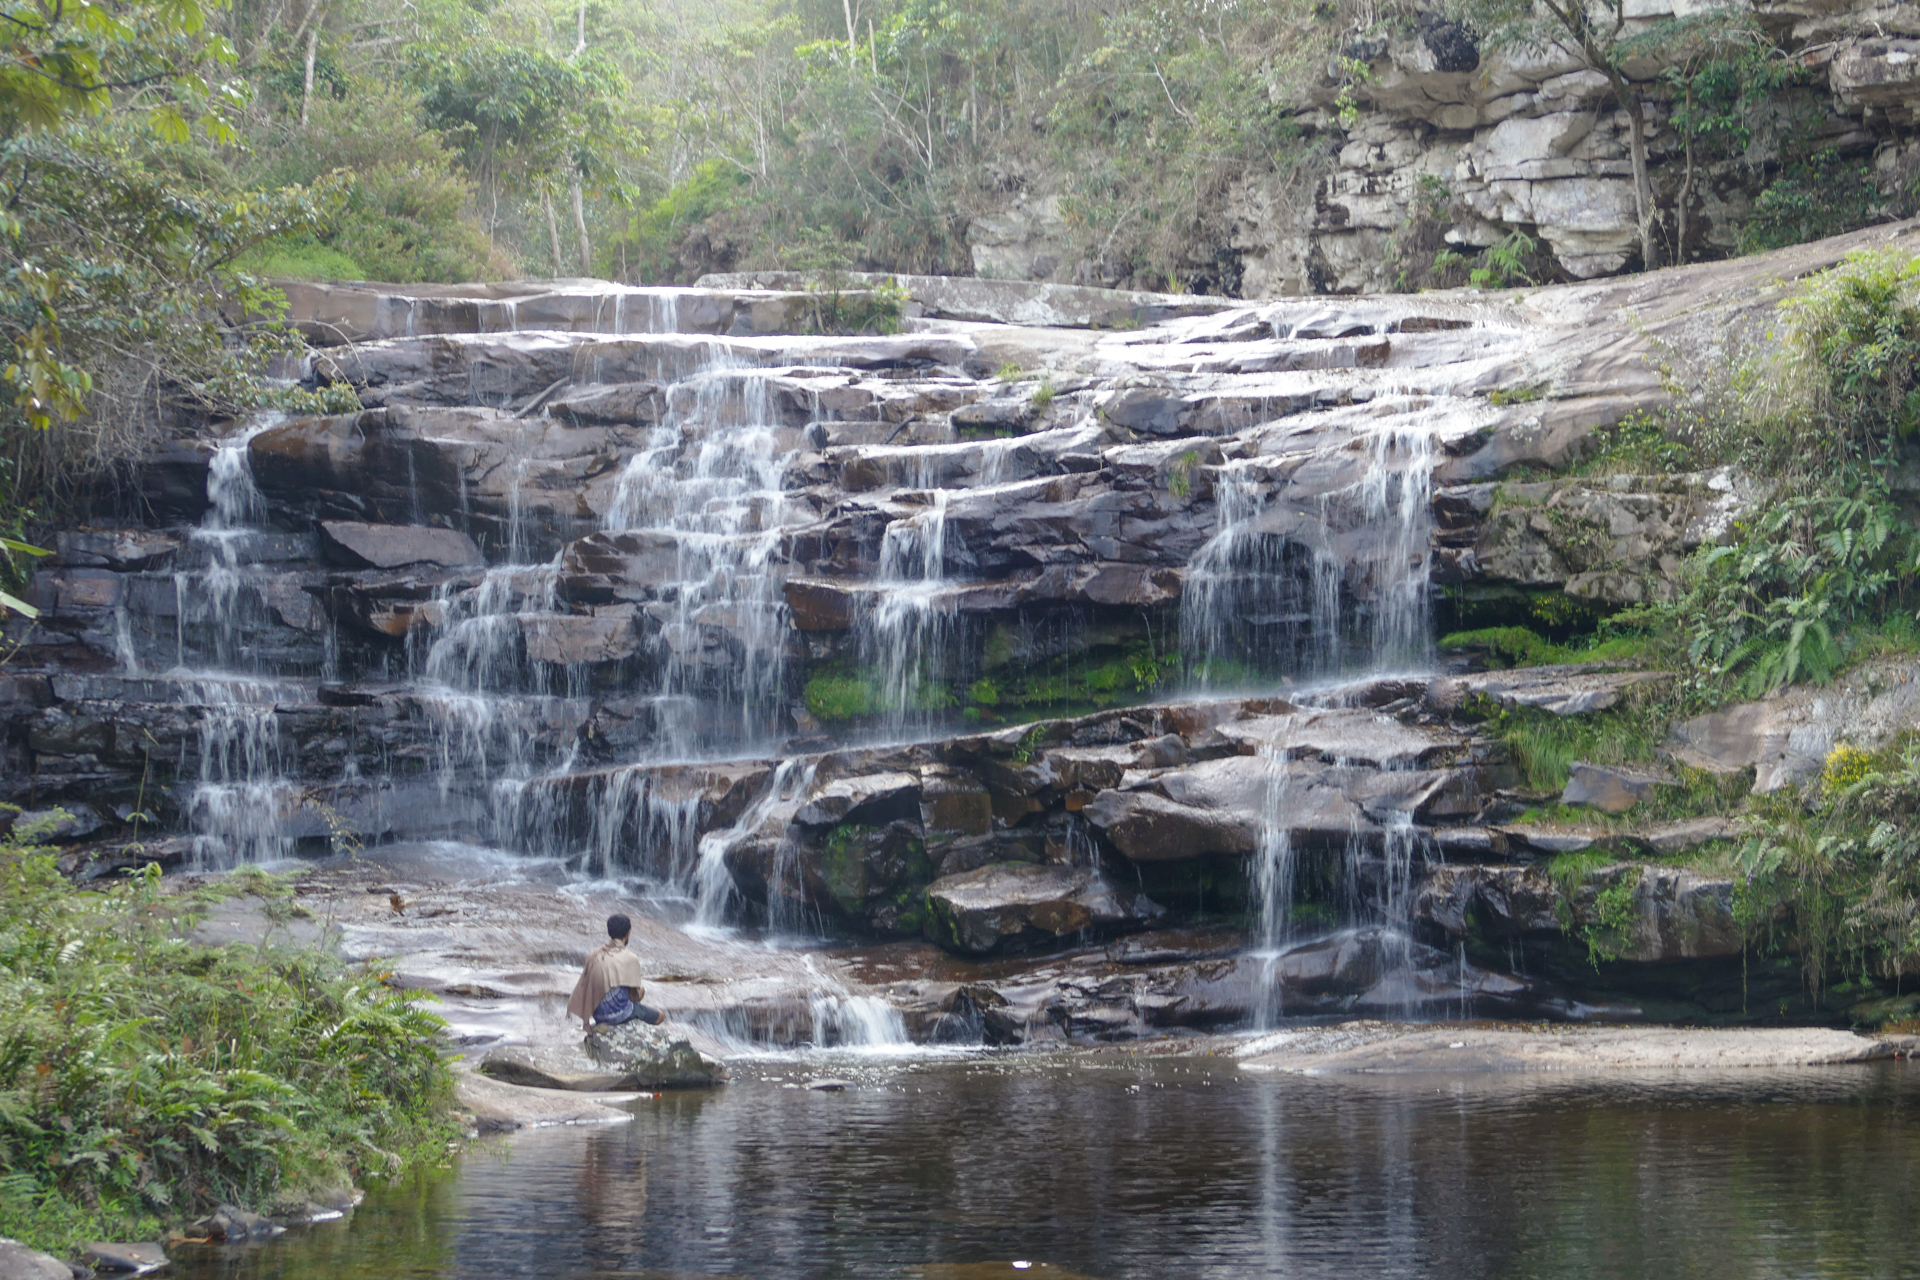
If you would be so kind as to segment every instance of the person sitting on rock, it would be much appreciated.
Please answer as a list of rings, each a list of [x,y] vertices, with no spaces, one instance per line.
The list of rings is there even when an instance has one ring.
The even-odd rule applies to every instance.
[[[628,947],[632,923],[624,914],[614,914],[608,918],[607,928],[610,941],[587,955],[582,974],[569,1000],[568,1014],[580,1017],[586,1030],[615,1026],[635,1020],[655,1025],[665,1022],[665,1015],[640,1003],[643,992],[640,959]]]

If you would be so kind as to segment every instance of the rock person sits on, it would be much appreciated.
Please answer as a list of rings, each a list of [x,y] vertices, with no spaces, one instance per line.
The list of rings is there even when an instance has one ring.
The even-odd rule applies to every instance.
[[[643,993],[640,958],[628,948],[632,922],[624,914],[613,914],[606,923],[610,941],[589,953],[568,1004],[568,1014],[579,1017],[588,1031],[634,1021],[656,1025],[665,1021],[665,1014],[640,1003]]]

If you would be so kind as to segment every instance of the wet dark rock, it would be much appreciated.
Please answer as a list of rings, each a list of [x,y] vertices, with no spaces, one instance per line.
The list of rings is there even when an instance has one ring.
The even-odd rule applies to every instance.
[[[843,822],[884,820],[909,810],[918,811],[920,780],[918,774],[902,773],[882,774],[839,779],[826,783],[795,814],[795,821],[808,826],[828,826]]]
[[[803,632],[844,631],[852,627],[858,618],[859,608],[855,595],[842,584],[824,580],[789,577],[782,587],[796,628]]]
[[[588,614],[541,614],[523,617],[521,627],[526,656],[532,661],[562,666],[618,662],[634,656],[643,640],[632,611],[613,608]]]
[[[1260,827],[1252,811],[1227,812],[1185,804],[1153,792],[1108,790],[1098,795],[1081,811],[1124,855],[1138,862],[1201,857],[1209,854],[1248,855],[1257,848]]]
[[[1138,894],[1116,887],[1097,871],[1057,866],[998,864],[938,880],[925,891],[929,908],[928,937],[959,954],[980,955],[1047,944],[1092,930],[1137,928],[1163,914],[1162,908]]]
[[[1731,878],[1701,875],[1689,869],[1631,865],[1598,871],[1571,897],[1572,915],[1578,924],[1590,928],[1609,929],[1601,917],[1597,898],[1625,877],[1638,877],[1632,892],[1632,918],[1608,944],[1621,960],[1644,963],[1663,963],[1740,955],[1746,946],[1746,931],[1734,917],[1734,884]]]
[[[79,847],[58,857],[56,862],[63,874],[77,881],[86,882],[117,875],[122,872],[157,865],[168,872],[188,866],[194,855],[194,841],[192,837],[176,835]]]
[[[825,831],[810,834],[801,844],[802,874],[808,894],[814,901],[826,904],[870,933],[882,937],[919,935],[927,919],[924,889],[937,872],[919,824],[870,812],[869,820],[842,822]],[[952,850],[941,851],[943,867]],[[900,800],[891,805],[898,813]]]
[[[96,834],[106,826],[106,822],[95,808],[88,804],[76,803],[70,806],[23,811],[13,818],[10,828],[21,838],[32,841],[71,842]]]
[[[283,1233],[285,1229],[265,1216],[236,1206],[221,1204],[212,1215],[194,1222],[190,1228],[195,1234],[231,1243],[267,1239]]]
[[[1543,869],[1537,866],[1465,866],[1448,864],[1429,868],[1410,909],[1414,920],[1432,925],[1452,937],[1466,937],[1478,927],[1497,939],[1541,931],[1559,931],[1569,917],[1563,896]]]
[[[1746,935],[1733,916],[1733,884],[1731,879],[1701,875],[1687,869],[1626,863],[1593,869],[1569,892],[1561,890],[1539,866],[1444,866],[1430,867],[1411,908],[1415,919],[1461,939],[1481,931],[1495,939],[1576,929],[1586,931],[1610,954],[1626,962],[1654,964],[1740,955]],[[1617,924],[1617,915],[1602,919],[1599,897],[1629,879],[1632,884],[1626,924]]]
[[[76,567],[104,568],[125,573],[162,567],[182,547],[181,539],[165,531],[135,528],[120,529],[80,529],[61,532],[55,540],[55,548],[61,564]]]
[[[1671,776],[1663,772],[1580,762],[1570,764],[1568,783],[1560,801],[1569,806],[1582,805],[1610,813],[1623,813],[1651,799],[1660,788],[1674,785]]]

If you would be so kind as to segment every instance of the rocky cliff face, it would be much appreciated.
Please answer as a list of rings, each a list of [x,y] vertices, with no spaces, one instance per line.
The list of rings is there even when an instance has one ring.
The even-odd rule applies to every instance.
[[[1305,170],[1245,178],[1228,197],[1228,243],[1194,246],[1193,262],[1211,269],[1222,253],[1238,261],[1241,295],[1248,298],[1389,290],[1424,283],[1440,248],[1471,254],[1523,231],[1546,249],[1546,268],[1579,281],[1642,265],[1628,149],[1628,122],[1605,77],[1553,43],[1484,50],[1480,35],[1434,12],[1401,34],[1356,40],[1309,94],[1295,119],[1315,147]],[[1680,52],[1627,58],[1626,77],[1647,92],[1645,121],[1663,264],[1725,257],[1760,192],[1780,174],[1782,134],[1791,133],[1800,148],[1839,161],[1866,161],[1895,186],[1912,163],[1904,129],[1920,100],[1920,9],[1908,4],[1761,3],[1751,11],[1794,77],[1753,114],[1762,124],[1736,156],[1690,150],[1674,119],[1678,97],[1667,80],[1685,60]],[[1077,260],[1056,201],[1036,179],[1000,212],[973,221],[967,235],[978,274],[1009,279],[1099,281],[1101,266]],[[1712,6],[1651,0],[1629,6],[1628,41],[1662,26],[1700,20]]]
[[[156,857],[205,868],[397,841],[476,841],[586,877],[636,881],[675,918],[932,942],[968,960],[1222,919],[1253,923],[1257,955],[1216,937],[1145,943],[1120,958],[895,982],[890,996],[920,1030],[966,1025],[1001,1040],[1227,1022],[1272,1012],[1467,1004],[1510,1012],[1578,1013],[1566,991],[1506,973],[1457,944],[1559,947],[1613,882],[1600,878],[1558,916],[1531,865],[1568,847],[1633,848],[1597,834],[1573,845],[1510,825],[1516,774],[1464,712],[1488,699],[1578,715],[1629,699],[1648,677],[1615,671],[1435,675],[1431,649],[1437,584],[1485,609],[1547,589],[1609,605],[1661,595],[1677,556],[1721,534],[1751,496],[1730,476],[1503,483],[1580,457],[1591,429],[1664,395],[1649,355],[1707,351],[1769,309],[1771,283],[1908,232],[1895,228],[1766,258],[1518,296],[1452,295],[1255,304],[962,282],[917,283],[903,333],[847,337],[793,332],[819,310],[802,294],[729,285],[663,292],[574,282],[465,291],[299,290],[295,316],[315,342],[305,377],[352,386],[364,408],[335,418],[269,419],[178,440],[144,469],[138,505],[117,522],[61,531],[5,682],[6,796],[65,844],[79,875]],[[1727,887],[1644,881],[1632,961],[1737,953]]]

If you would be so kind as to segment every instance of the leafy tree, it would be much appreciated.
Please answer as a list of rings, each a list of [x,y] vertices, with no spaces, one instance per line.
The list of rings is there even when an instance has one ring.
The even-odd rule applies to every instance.
[[[1633,42],[1634,48],[1671,63],[1660,77],[1672,98],[1668,122],[1684,141],[1683,173],[1675,203],[1674,261],[1684,263],[1691,233],[1692,206],[1700,167],[1706,156],[1723,157],[1748,150],[1772,94],[1794,78],[1797,68],[1765,34],[1749,9],[1725,6],[1661,23]]]
[[[496,212],[503,189],[524,188],[538,193],[546,216],[555,269],[564,261],[552,206],[553,197],[564,188],[625,194],[630,189],[619,168],[621,152],[637,143],[621,119],[620,104],[628,85],[613,60],[591,49],[564,56],[545,49],[509,43],[482,31],[469,44],[418,43],[409,50],[410,76],[420,90],[427,121],[459,148],[470,171],[490,194]],[[590,252],[582,252],[582,269],[590,269]],[[583,238],[585,217],[575,205]]]

